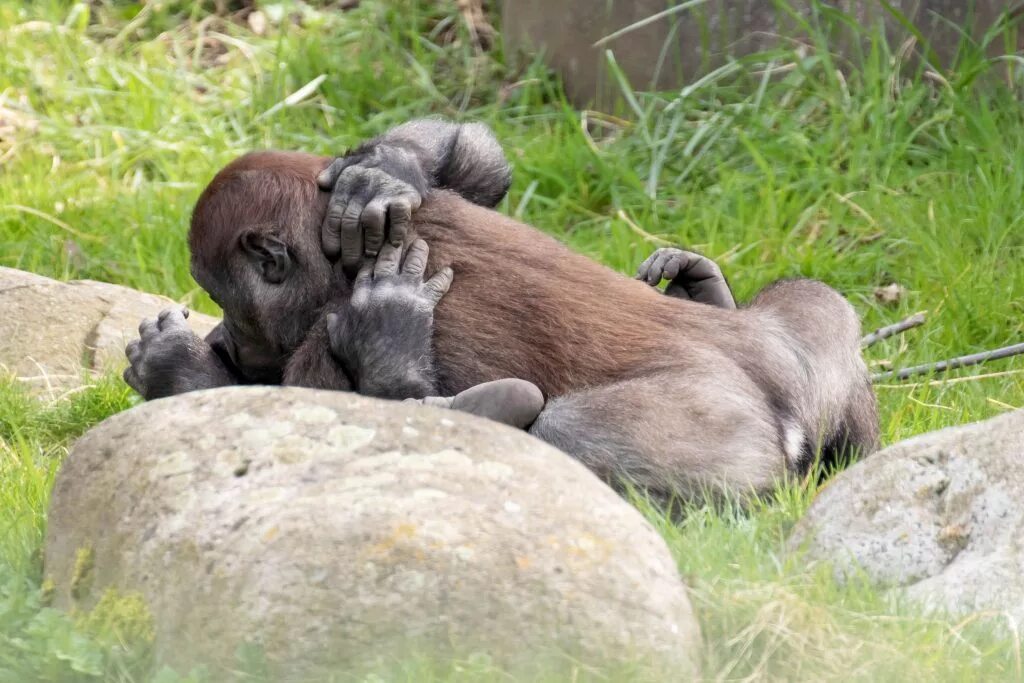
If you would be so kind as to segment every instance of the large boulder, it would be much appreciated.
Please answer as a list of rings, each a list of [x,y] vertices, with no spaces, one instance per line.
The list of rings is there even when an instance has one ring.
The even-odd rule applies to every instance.
[[[811,557],[833,562],[838,580],[862,573],[879,584],[892,586],[930,610],[964,614],[988,609],[1007,614],[1024,626],[1024,409],[988,421],[942,430],[906,440],[876,453],[841,474],[821,492],[795,530],[790,543],[808,551]]]
[[[62,282],[27,272],[0,267],[0,339],[5,340],[0,350],[0,368],[22,379],[30,386],[43,392],[62,392],[78,386],[91,375],[125,366],[124,346],[138,336],[138,326],[142,319],[155,317],[164,308],[176,305],[172,300],[120,286],[87,280]],[[213,317],[192,313],[189,320],[198,334],[205,335],[219,322]]]
[[[329,666],[362,667],[416,653],[441,657],[481,650],[512,667],[564,651],[594,661],[625,659],[679,676],[693,668],[700,637],[684,586],[664,541],[640,514],[574,459],[520,431],[453,411],[299,388],[231,387],[150,402],[110,418],[80,438],[58,474],[52,497],[45,548],[45,573],[61,609],[88,610],[110,588],[118,595],[140,594],[152,613],[158,659],[181,668],[200,662],[230,665],[237,648],[246,644],[261,646],[276,676],[301,675]]]

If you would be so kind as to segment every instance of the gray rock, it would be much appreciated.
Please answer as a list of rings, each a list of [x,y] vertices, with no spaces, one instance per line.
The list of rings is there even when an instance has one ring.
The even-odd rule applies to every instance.
[[[1022,409],[990,420],[925,434],[894,445],[876,453],[842,473],[820,493],[789,539],[793,548],[805,547],[812,558],[833,561],[839,581],[860,572],[879,584],[888,585],[931,610],[960,614],[988,610],[1008,613],[1020,626],[1024,623],[1024,413]]]
[[[260,644],[278,675],[325,666],[372,666],[412,650],[438,655],[482,648],[510,666],[561,648],[588,658],[637,659],[646,667],[682,671],[694,666],[700,635],[684,587],[664,541],[640,514],[575,460],[525,433],[461,413],[334,392],[292,388],[231,387],[149,402],[109,419],[81,437],[64,463],[53,490],[45,548],[45,574],[54,584],[57,607],[88,610],[108,587],[120,594],[141,593],[153,616],[158,659],[178,667],[201,661],[226,664],[241,643]]]
[[[764,0],[723,0],[701,4],[648,21],[671,6],[685,3],[660,0],[616,0],[608,3],[591,0],[503,0],[502,28],[510,48],[542,50],[550,65],[561,75],[570,98],[581,107],[596,100],[599,105],[607,105],[620,88],[608,71],[605,51],[612,50],[617,63],[636,90],[679,89],[733,58],[780,46],[779,36],[805,37],[791,17]],[[930,42],[942,59],[947,61],[954,54],[959,40],[958,31],[965,28],[978,39],[1007,7],[1005,0],[979,0],[973,4],[960,0],[893,0],[893,6],[907,16]],[[842,0],[831,4],[855,17],[861,27],[883,21],[893,47],[902,43],[909,34],[879,3]],[[838,31],[830,40],[830,48],[842,53],[850,51],[856,37],[848,31]],[[807,2],[795,2],[792,8],[809,18],[811,13]],[[626,27],[637,27],[605,43],[597,43]],[[993,47],[1005,50],[1002,40]]]
[[[124,354],[124,346],[138,335],[138,325],[144,317],[154,317],[166,307],[177,305],[170,299],[115,285],[86,280],[61,282],[23,271],[0,267],[0,338],[6,341],[0,349],[0,369],[12,373],[37,390],[54,394],[80,386],[92,374],[123,368],[127,363]],[[199,335],[207,334],[219,321],[209,316],[192,313],[189,321]]]

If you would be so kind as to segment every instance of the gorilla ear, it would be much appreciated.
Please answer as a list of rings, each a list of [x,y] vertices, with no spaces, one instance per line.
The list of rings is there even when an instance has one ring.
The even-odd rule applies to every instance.
[[[247,231],[240,236],[240,246],[248,258],[258,265],[265,281],[274,284],[279,284],[284,281],[292,269],[292,260],[286,244],[275,236],[253,231]]]

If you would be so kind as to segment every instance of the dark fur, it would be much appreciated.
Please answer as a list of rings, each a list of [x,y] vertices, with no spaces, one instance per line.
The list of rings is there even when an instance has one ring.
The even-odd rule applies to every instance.
[[[432,188],[451,189],[472,203],[493,208],[504,197],[511,184],[511,170],[500,146],[487,126],[477,123],[460,124],[428,119],[409,122],[393,129],[384,135],[364,143],[345,158],[355,162],[382,164],[382,160],[396,158],[391,150],[400,149],[408,158],[408,162],[395,169],[393,160],[387,168],[389,174],[412,185],[424,195]]]

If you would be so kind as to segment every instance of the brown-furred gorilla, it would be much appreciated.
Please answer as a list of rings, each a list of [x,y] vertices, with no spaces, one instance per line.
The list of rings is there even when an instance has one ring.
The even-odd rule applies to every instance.
[[[264,152],[245,155],[219,172],[198,200],[190,233],[194,277],[224,310],[224,324],[205,341],[190,333],[179,314],[169,313],[142,330],[143,339],[132,349],[126,378],[148,397],[242,382],[284,383],[356,391],[395,399],[455,395],[496,379],[517,378],[538,386],[546,401],[528,431],[574,456],[609,481],[625,480],[657,493],[695,497],[705,490],[765,494],[788,475],[805,473],[819,451],[827,459],[849,449],[863,453],[876,447],[878,429],[874,398],[859,348],[860,326],[852,307],[833,289],[812,280],[781,281],[767,287],[746,307],[735,309],[717,267],[685,251],[657,252],[640,270],[648,283],[676,273],[681,297],[668,296],[579,255],[539,231],[469,201],[452,172],[442,183],[437,170],[460,155],[448,154],[416,183],[393,220],[386,201],[367,213],[377,191],[353,210],[351,196],[340,211],[316,181],[346,179],[347,187],[390,182],[381,167],[299,153]],[[350,270],[369,254],[370,262],[353,281]],[[707,299],[720,306],[702,304],[701,287],[709,283]],[[477,182],[464,153],[458,161]]]

